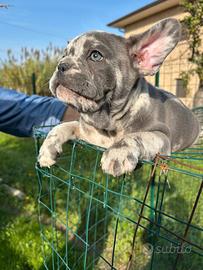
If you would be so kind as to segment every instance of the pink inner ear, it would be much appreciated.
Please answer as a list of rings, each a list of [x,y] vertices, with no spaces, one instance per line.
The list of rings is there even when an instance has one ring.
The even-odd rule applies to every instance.
[[[150,69],[154,68],[153,67],[153,63],[152,65],[150,55],[148,51],[149,50],[145,50],[140,53],[137,53],[135,56],[138,63],[141,68]]]
[[[169,44],[171,40],[171,38],[160,33],[156,33],[156,34],[149,37],[145,42],[141,43],[136,54],[137,58],[137,61],[140,69],[146,70],[152,73],[156,72],[157,69],[165,58],[165,51]]]

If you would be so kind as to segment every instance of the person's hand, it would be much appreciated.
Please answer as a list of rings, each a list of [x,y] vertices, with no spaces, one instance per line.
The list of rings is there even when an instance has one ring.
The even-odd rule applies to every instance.
[[[72,107],[69,105],[65,111],[61,120],[63,122],[75,121],[78,120],[80,115],[77,110]]]

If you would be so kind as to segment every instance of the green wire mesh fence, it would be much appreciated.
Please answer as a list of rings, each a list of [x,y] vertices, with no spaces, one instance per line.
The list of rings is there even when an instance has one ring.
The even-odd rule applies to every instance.
[[[203,202],[201,196],[203,185],[203,148],[191,148],[179,153],[175,153],[170,157],[157,156],[154,162],[141,161],[136,169],[131,175],[127,175],[117,178],[112,177],[103,173],[100,167],[100,160],[104,149],[86,143],[82,141],[72,141],[65,145],[63,153],[56,164],[50,168],[41,168],[36,163],[36,168],[39,184],[39,195],[38,199],[40,231],[43,245],[42,250],[44,258],[44,265],[42,269],[75,269],[79,270],[86,269],[112,269],[155,270],[160,269],[170,270],[179,269],[184,270],[193,269],[198,270],[203,269]],[[35,137],[37,154],[46,133],[46,128],[35,129]]]

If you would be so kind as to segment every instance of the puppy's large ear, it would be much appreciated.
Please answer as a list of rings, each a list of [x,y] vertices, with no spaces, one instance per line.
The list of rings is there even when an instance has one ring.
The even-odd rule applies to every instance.
[[[180,39],[181,35],[181,28],[180,23],[175,19],[169,18],[161,21],[145,32],[131,37],[127,39],[127,45],[129,49],[130,56],[133,60],[133,64],[138,70],[141,75],[152,75],[156,73],[160,67],[166,57],[176,45]]]

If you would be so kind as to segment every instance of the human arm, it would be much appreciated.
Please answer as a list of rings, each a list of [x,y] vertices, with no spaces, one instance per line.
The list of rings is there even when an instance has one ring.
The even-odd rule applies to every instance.
[[[16,136],[20,136],[25,137],[32,136],[33,126],[45,126],[56,125],[63,121],[70,121],[74,116],[73,109],[71,109],[66,105],[60,101],[54,98],[50,97],[42,97],[37,95],[33,95],[29,96],[10,89],[0,88],[0,131],[8,133]],[[69,108],[71,113],[69,114]],[[47,128],[47,132],[49,131]]]

